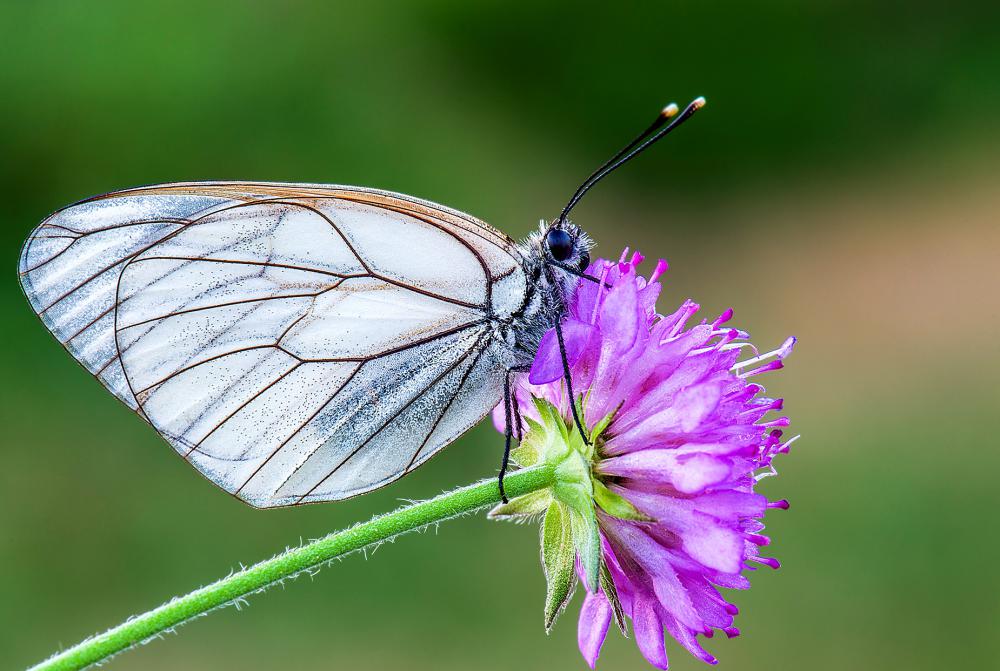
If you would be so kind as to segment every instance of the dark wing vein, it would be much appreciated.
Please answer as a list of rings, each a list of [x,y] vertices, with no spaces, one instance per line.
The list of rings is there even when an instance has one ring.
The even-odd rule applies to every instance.
[[[350,382],[364,366],[364,362],[358,366],[350,374],[324,402],[303,422],[271,452],[240,486],[234,493],[237,497],[243,489],[281,450],[290,441],[303,429],[317,417],[321,411],[333,401],[336,397]]]
[[[315,298],[338,287],[343,280],[342,279],[321,290],[316,292],[270,296],[242,299],[232,301],[178,310],[130,324],[121,328],[124,330],[144,325],[156,321],[161,321],[174,317],[206,310],[228,307],[235,305],[265,301],[310,297]]]
[[[471,225],[473,228],[459,227],[465,231],[500,249],[509,256],[518,265],[522,264],[524,259],[515,243],[502,233],[486,228],[484,224],[463,213],[448,210],[429,201],[417,202],[401,194],[390,194],[402,203],[425,207],[447,216],[454,217]],[[318,199],[345,200],[398,211],[404,211],[408,214],[413,215],[419,214],[417,210],[403,207],[399,208],[393,208],[381,203],[373,203],[369,200],[358,198],[352,198],[342,195],[330,195],[328,196],[304,196]],[[488,237],[484,233],[484,231],[494,238]]]
[[[259,397],[268,391],[301,366],[305,362],[299,361],[295,361],[291,367],[277,378],[262,387],[248,399],[237,407],[228,415],[223,419],[219,421],[207,432],[205,436],[196,443],[190,449],[184,456],[185,459],[189,459],[192,453],[198,450],[205,441],[213,434]],[[204,413],[197,418],[199,419],[204,416]]]
[[[384,209],[406,215],[423,222],[443,232],[455,240],[473,254],[480,266],[484,275],[486,290],[486,295],[484,308],[490,311],[492,304],[492,285],[495,280],[486,262],[481,253],[466,240],[457,234],[448,227],[440,224],[430,219],[403,209],[383,205]]]
[[[206,257],[188,257],[163,255],[165,256],[145,256],[139,259],[135,259],[135,263],[154,260],[170,260],[190,262],[197,262],[244,265],[250,265],[294,270],[319,274],[343,279],[353,277],[364,277],[368,274],[353,274],[337,273],[304,266],[261,261],[225,259]]]
[[[304,494],[299,497],[295,504],[300,503],[335,473],[355,455],[359,452],[397,418],[419,399],[422,394],[442,380],[468,358],[471,353],[482,344],[485,336],[480,336],[472,346],[468,349],[449,366],[430,382],[414,394],[412,398],[394,412],[369,436],[359,445],[355,448],[314,485]],[[295,469],[289,474],[278,488],[279,490],[300,469]]]
[[[486,337],[484,333],[460,357],[437,376],[430,382],[414,393],[412,398],[396,410],[367,438],[334,467],[309,490],[298,497],[296,504],[300,503],[360,451],[373,439],[381,433],[391,422],[397,418],[415,402],[420,398],[422,394],[436,385],[468,358],[471,353],[481,346]],[[301,464],[298,468],[294,469],[277,489],[282,487],[301,468]]]
[[[119,265],[125,265],[139,255],[172,237],[182,230],[206,217],[231,208],[228,207],[209,211],[194,219],[186,219],[164,218],[124,223],[107,227],[90,232],[79,232],[54,224],[44,224],[48,226],[64,228],[82,237],[101,232],[134,226],[162,223],[179,225],[180,227],[158,240],[117,261],[90,275],[70,290],[56,299],[37,313],[40,315],[105,273]],[[29,270],[23,271],[21,275],[26,275],[41,265]]]
[[[476,367],[487,348],[485,346],[480,349],[472,363],[465,372],[456,388],[455,394],[445,403],[427,432],[423,440],[414,452],[409,462],[404,470],[404,473],[410,471],[415,461],[423,449],[454,402],[458,397],[472,372]]]
[[[331,227],[344,242],[353,255],[370,276],[376,279],[440,300],[465,307],[483,310],[488,310],[490,304],[488,300],[484,306],[451,298],[396,280],[375,272],[358,251],[354,243],[350,238],[334,220],[320,210],[301,203],[290,201],[277,200],[272,202],[294,204],[309,210],[326,220]],[[466,242],[459,239],[459,241],[474,253],[481,263],[484,263],[479,253]],[[489,280],[489,275],[483,266],[486,273],[488,293],[491,286]]]

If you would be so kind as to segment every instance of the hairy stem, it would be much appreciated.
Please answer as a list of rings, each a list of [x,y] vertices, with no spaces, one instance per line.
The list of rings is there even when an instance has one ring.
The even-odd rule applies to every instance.
[[[352,552],[360,550],[414,530],[499,503],[500,497],[497,480],[489,479],[439,496],[429,500],[408,505],[397,510],[282,553],[175,599],[61,652],[33,667],[31,671],[60,671],[83,669],[210,611],[262,590],[284,579]],[[544,466],[519,471],[506,476],[504,484],[509,497],[516,497],[551,485],[554,478],[552,467]]]

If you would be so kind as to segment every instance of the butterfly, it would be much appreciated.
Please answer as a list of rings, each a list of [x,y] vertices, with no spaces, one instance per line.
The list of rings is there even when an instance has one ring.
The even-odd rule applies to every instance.
[[[679,116],[676,104],[664,108],[652,125],[585,180],[559,216],[519,243],[477,218],[425,200],[374,189],[334,185],[243,182],[186,182],[134,188],[87,199],[53,213],[30,234],[20,254],[19,279],[30,305],[59,342],[110,391],[149,424],[185,459],[213,483],[254,507],[265,508],[344,499],[384,486],[418,467],[504,402],[507,420],[505,448],[498,484],[501,493],[513,434],[520,438],[520,416],[511,395],[512,377],[529,370],[543,335],[554,329],[559,338],[566,384],[572,387],[561,327],[568,300],[580,281],[601,281],[589,273],[591,239],[566,216],[591,186],[682,123],[705,102],[697,98]]]

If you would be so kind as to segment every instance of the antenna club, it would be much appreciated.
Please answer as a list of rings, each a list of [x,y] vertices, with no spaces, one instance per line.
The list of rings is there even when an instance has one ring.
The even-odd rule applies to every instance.
[[[602,165],[579,186],[552,225],[566,221],[567,215],[579,201],[594,185],[671,132],[688,119],[706,103],[705,98],[699,96],[686,106],[680,115],[678,105],[671,103],[664,107],[655,121],[637,137]]]

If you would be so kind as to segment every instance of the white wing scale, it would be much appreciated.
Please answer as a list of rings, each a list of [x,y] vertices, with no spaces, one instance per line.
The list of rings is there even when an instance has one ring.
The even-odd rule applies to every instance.
[[[501,399],[504,370],[485,318],[512,314],[523,300],[525,281],[513,241],[475,219],[430,203],[388,193],[345,187],[223,183],[171,185],[136,190],[86,202],[55,214],[35,230],[21,254],[21,278],[29,301],[58,339],[117,396],[144,415],[172,446],[212,481],[254,506],[267,507],[346,498],[386,484],[416,467],[482,418]]]

